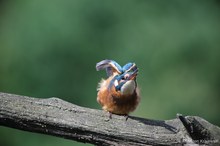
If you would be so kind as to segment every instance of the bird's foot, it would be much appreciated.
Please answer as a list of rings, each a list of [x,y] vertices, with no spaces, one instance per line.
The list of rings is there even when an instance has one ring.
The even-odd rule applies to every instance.
[[[110,121],[112,118],[112,113],[111,112],[107,112],[108,114],[108,119],[104,120],[106,121]]]
[[[126,122],[128,120],[129,116],[127,113],[126,115],[124,115]]]

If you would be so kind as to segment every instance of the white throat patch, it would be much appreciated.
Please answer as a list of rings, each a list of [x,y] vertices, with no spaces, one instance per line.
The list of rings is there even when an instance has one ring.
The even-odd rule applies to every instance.
[[[126,95],[133,94],[134,91],[136,87],[135,81],[134,80],[130,80],[128,81],[121,87],[121,91],[122,95]]]

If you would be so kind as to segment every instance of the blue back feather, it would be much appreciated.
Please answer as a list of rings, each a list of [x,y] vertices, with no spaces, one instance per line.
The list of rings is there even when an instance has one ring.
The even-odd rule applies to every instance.
[[[113,75],[114,70],[115,71],[119,74],[115,76],[114,76],[112,80],[111,80],[109,85],[108,87],[109,91],[114,84],[115,80],[119,81],[118,82],[121,81],[119,84],[115,87],[117,89],[115,90],[120,90],[122,86],[126,83],[126,79],[124,79],[123,78],[124,78],[125,74],[130,73],[128,74],[133,74],[138,72],[138,69],[136,65],[134,64],[136,63],[129,63],[125,64],[122,68],[116,61],[112,60],[110,60],[106,59],[101,61],[96,64],[96,70],[99,71],[105,69],[108,77]],[[122,81],[121,82],[122,79],[125,81]],[[131,71],[133,72],[130,72]]]

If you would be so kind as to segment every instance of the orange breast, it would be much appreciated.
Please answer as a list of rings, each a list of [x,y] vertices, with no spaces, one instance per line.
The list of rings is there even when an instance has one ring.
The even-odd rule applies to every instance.
[[[138,89],[135,90],[133,94],[129,95],[121,95],[120,91],[116,91],[114,86],[113,85],[111,89],[108,89],[108,86],[110,82],[113,77],[111,77],[106,80],[101,81],[100,83],[100,87],[98,91],[97,99],[98,103],[100,103],[103,109],[112,113],[125,115],[135,110],[138,104],[140,99]]]

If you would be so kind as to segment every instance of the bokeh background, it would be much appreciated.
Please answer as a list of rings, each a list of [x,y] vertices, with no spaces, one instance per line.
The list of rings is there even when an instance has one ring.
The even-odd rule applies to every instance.
[[[128,62],[135,62],[139,68],[138,83],[141,89],[142,100],[136,111],[130,115],[151,119],[165,120],[175,118],[176,113],[201,116],[213,124],[220,126],[220,117],[219,113],[220,95],[220,2],[216,0],[151,0],[106,1],[100,0],[52,0],[16,0],[12,1],[0,1],[0,92],[4,92],[30,96],[47,98],[54,96],[78,105],[91,108],[101,109],[96,100],[96,87],[101,78],[106,78],[106,73],[95,71],[95,64],[104,59],[112,59],[123,65]],[[39,146],[57,146],[88,145],[60,138],[16,130],[0,126],[0,137],[1,145],[8,146]]]

